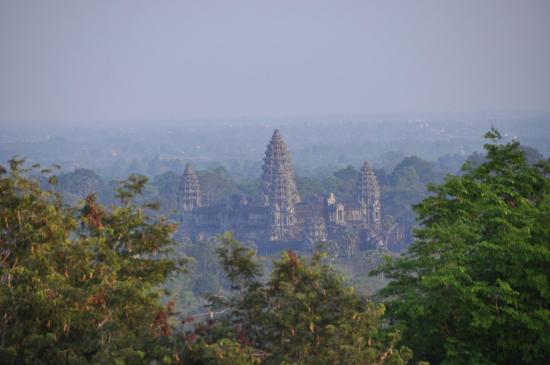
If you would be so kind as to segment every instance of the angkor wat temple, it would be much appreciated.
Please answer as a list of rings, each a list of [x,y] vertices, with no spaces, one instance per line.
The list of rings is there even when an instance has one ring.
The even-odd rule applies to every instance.
[[[186,166],[182,179],[178,200],[179,214],[184,237],[193,240],[202,240],[231,230],[239,240],[246,241],[253,241],[263,253],[268,253],[285,249],[308,249],[321,242],[341,240],[352,232],[357,242],[357,250],[392,246],[403,240],[403,230],[395,223],[383,224],[381,216],[380,189],[375,172],[366,160],[361,169],[360,176],[357,182],[353,201],[341,201],[331,192],[313,201],[302,202],[296,187],[290,156],[286,145],[277,128],[267,146],[262,169],[262,196],[252,197],[236,195],[220,204],[206,206],[202,205],[202,196],[199,181],[190,164]]]

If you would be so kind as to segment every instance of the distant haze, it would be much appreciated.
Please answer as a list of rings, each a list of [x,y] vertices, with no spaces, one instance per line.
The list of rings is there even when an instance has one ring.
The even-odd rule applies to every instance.
[[[0,123],[6,125],[22,122],[60,121],[64,122],[186,120],[196,118],[230,118],[265,116],[336,115],[418,112],[454,112],[495,110],[526,111],[550,111],[550,1],[506,0],[404,1],[120,1],[42,1],[2,0],[0,4]]]

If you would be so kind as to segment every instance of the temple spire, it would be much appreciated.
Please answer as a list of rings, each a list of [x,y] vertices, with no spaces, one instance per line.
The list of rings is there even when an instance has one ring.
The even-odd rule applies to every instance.
[[[290,156],[287,147],[282,138],[278,129],[276,129],[266,149],[264,161],[262,177],[263,189],[262,193],[265,207],[268,207],[270,226],[268,234],[270,240],[289,240],[293,238],[293,232],[292,227],[296,226],[295,209],[295,204],[299,202],[299,198],[294,179],[294,172],[291,165]]]
[[[359,178],[357,182],[356,194],[357,200],[362,206],[362,218],[363,222],[378,231],[380,230],[381,221],[380,202],[380,189],[378,181],[374,171],[367,161],[365,161],[361,169]]]
[[[182,177],[182,183],[180,187],[178,201],[181,211],[186,212],[190,212],[195,209],[202,206],[202,200],[201,191],[197,175],[195,173],[190,163],[186,164],[184,173]]]

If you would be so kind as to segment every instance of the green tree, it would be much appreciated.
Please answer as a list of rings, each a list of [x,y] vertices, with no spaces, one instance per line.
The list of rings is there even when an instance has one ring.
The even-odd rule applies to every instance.
[[[359,252],[359,234],[355,229],[351,228],[346,228],[343,235],[342,240],[344,251],[342,254],[346,257],[349,262],[351,256]]]
[[[212,204],[220,202],[223,198],[239,192],[237,185],[232,177],[225,168],[220,166],[212,169],[197,171],[197,174],[203,194],[205,195],[206,201]]]
[[[191,346],[191,353],[200,352],[222,343],[243,346],[248,358],[235,364],[261,363],[266,364],[402,364],[411,356],[407,349],[396,350],[394,344],[398,337],[384,338],[380,331],[380,316],[384,309],[369,302],[343,283],[343,279],[316,254],[309,264],[293,252],[283,252],[281,259],[274,263],[274,268],[266,283],[260,280],[261,267],[255,260],[254,252],[235,241],[231,234],[225,234],[220,240],[219,255],[229,277],[233,282],[237,293],[234,297],[216,301],[218,313],[222,313],[219,324],[211,322],[206,330],[202,326],[199,336]]]
[[[218,261],[216,252],[217,242],[214,238],[209,240],[196,242],[186,242],[179,245],[178,249],[188,260],[185,272],[172,277],[166,284],[173,297],[177,302],[180,310],[184,310],[187,313],[192,313],[200,309],[201,306],[206,303],[205,294],[221,294],[224,290],[229,288],[222,266]]]
[[[135,206],[131,200],[145,187],[146,177],[133,176],[122,182],[117,192],[122,205],[108,209],[97,204],[93,195],[89,195],[80,211],[65,205],[59,195],[49,190],[42,190],[37,182],[26,177],[29,170],[22,168],[22,160],[12,159],[8,170],[0,166],[0,339],[0,364],[98,364],[150,363],[153,359],[171,362],[173,358],[168,336],[172,332],[167,318],[174,305],[167,308],[159,303],[162,292],[158,288],[169,275],[180,268],[182,263],[166,256],[171,245],[174,226],[162,218],[151,218],[145,213],[154,206]]]
[[[344,200],[352,200],[355,198],[354,194],[357,181],[360,173],[353,166],[349,165],[348,167],[335,171],[332,176],[327,177],[323,181],[323,188],[322,195],[327,194],[327,192],[331,192],[335,193],[338,198]]]
[[[162,175],[155,176],[151,184],[156,187],[159,193],[158,196],[160,205],[163,212],[168,215],[172,214],[172,216],[177,209],[178,195],[181,183],[182,178],[177,174],[171,171],[163,173]]]
[[[442,185],[429,187],[432,195],[414,207],[423,226],[415,232],[416,239],[402,258],[389,262],[376,272],[384,272],[392,281],[380,294],[387,300],[389,317],[403,330],[403,342],[412,348],[416,356],[434,363],[531,364],[547,363],[550,355],[550,160],[535,166],[529,164],[518,142],[499,144],[499,132],[493,129],[485,135],[490,141],[485,145],[486,156],[476,168],[465,163],[462,176],[448,176]]]
[[[418,189],[423,189],[425,184],[435,182],[441,178],[436,171],[434,163],[422,159],[416,156],[411,156],[409,157],[405,157],[394,169],[391,175],[390,179],[395,185],[399,185],[401,180],[404,183],[423,183]]]
[[[525,158],[529,164],[534,165],[544,159],[544,156],[536,149],[530,146],[520,145],[519,149],[524,152]],[[474,168],[480,166],[485,160],[485,156],[481,153],[475,152],[468,156],[466,161],[470,166]]]
[[[92,193],[97,193],[105,189],[104,183],[98,175],[94,171],[87,169],[80,168],[68,173],[64,174],[60,176],[56,187],[64,193],[69,193],[75,195],[78,200],[82,200],[88,195]]]

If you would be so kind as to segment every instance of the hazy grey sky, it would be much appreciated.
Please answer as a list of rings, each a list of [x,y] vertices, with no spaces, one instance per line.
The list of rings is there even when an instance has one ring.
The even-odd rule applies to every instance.
[[[425,111],[448,112],[496,109],[550,111],[550,4],[549,0],[361,1],[258,1],[154,1],[0,0],[0,122],[56,120],[65,121],[185,119],[199,117],[220,117],[396,113]]]

